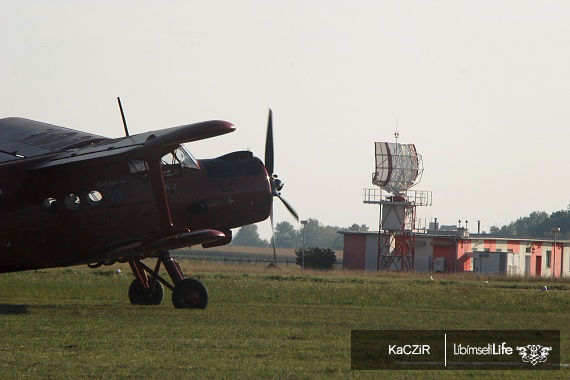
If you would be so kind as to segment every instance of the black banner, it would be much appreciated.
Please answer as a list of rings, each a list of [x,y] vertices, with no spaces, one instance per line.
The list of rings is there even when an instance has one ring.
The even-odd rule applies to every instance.
[[[556,330],[353,330],[351,337],[351,370],[451,370],[455,369],[522,370],[560,370],[560,331]]]

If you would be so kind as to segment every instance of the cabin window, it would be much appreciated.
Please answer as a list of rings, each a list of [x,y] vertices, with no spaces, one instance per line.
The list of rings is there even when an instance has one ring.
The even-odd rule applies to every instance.
[[[67,209],[72,210],[76,210],[79,208],[80,204],[80,197],[74,194],[70,194],[64,199],[64,203]]]
[[[96,191],[92,191],[88,193],[87,197],[87,201],[90,206],[99,206],[102,201],[102,195],[100,192]]]
[[[150,173],[149,166],[147,162],[143,160],[130,160],[128,161],[129,169],[129,173],[137,177],[144,179],[149,179],[150,177]]]
[[[125,192],[122,188],[118,187],[114,187],[110,189],[109,193],[110,199],[114,204],[119,203],[123,201],[125,197]]]
[[[56,199],[54,198],[49,198],[45,199],[42,205],[44,210],[50,213],[54,213],[59,210],[59,205]]]

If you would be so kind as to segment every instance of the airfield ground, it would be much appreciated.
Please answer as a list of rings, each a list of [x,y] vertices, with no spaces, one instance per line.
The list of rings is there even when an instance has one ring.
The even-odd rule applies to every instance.
[[[465,378],[570,378],[570,369],[566,367],[559,371],[350,371],[350,333],[355,329],[561,329],[562,363],[570,363],[570,282],[525,279],[439,275],[400,273],[368,274],[338,270],[327,272],[303,271],[293,266],[268,269],[263,265],[231,264],[183,260],[181,266],[205,283],[210,292],[210,304],[206,310],[177,310],[172,307],[168,290],[160,306],[131,306],[127,297],[127,289],[133,278],[127,266],[121,265],[98,269],[76,268],[35,271],[0,275],[0,378],[353,378],[443,379]],[[544,283],[552,290],[540,291]],[[124,270],[120,275],[114,271],[118,268]]]

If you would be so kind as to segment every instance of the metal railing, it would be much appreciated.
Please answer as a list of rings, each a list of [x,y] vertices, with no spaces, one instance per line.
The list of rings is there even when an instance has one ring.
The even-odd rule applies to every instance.
[[[416,206],[431,206],[433,202],[433,195],[431,191],[409,190],[404,193],[403,197],[405,201],[411,203]],[[364,193],[363,195],[364,199],[363,203],[372,204],[378,204],[390,202],[388,198],[392,196],[390,193],[384,193],[382,189],[376,188],[364,188]]]

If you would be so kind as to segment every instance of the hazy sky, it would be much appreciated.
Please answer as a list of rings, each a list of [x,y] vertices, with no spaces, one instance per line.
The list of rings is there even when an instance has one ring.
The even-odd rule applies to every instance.
[[[282,194],[297,210],[302,218],[316,218],[325,224],[343,226],[359,223],[378,229],[378,207],[362,203],[363,188],[371,187],[375,141],[392,141],[397,118],[401,143],[414,143],[424,161],[425,173],[417,189],[433,191],[434,206],[418,209],[419,218],[437,218],[442,225],[468,219],[472,231],[480,219],[483,229],[508,223],[535,210],[553,212],[570,204],[567,143],[570,136],[570,1],[330,1],[33,1],[0,1],[0,117],[19,116],[111,137],[124,133],[115,97],[121,96],[131,134],[212,119],[230,120],[238,129],[232,134],[187,145],[197,158],[208,158],[247,148],[263,158],[267,110],[273,108],[276,146],[276,171],[286,184]],[[275,203],[276,221],[287,220],[295,224],[282,205]],[[261,236],[268,237],[269,222],[260,225]]]

